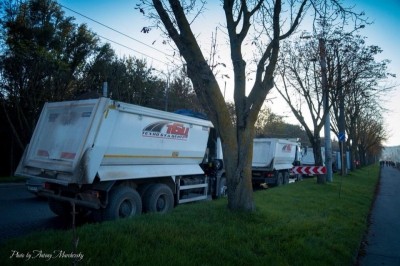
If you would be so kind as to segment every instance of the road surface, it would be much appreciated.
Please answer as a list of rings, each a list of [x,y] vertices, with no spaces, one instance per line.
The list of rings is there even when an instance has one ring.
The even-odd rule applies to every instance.
[[[27,191],[24,184],[0,184],[0,211],[1,215],[0,224],[0,245],[9,239],[26,235],[32,232],[51,229],[58,229],[63,230],[72,228],[71,222],[58,217],[49,210],[47,200],[38,198],[33,194]],[[80,224],[84,222],[80,220]]]
[[[384,166],[381,170],[378,193],[377,193],[370,218],[370,225],[366,239],[365,254],[360,261],[360,266],[374,266],[378,265],[393,266],[400,266],[400,200],[400,170],[389,166]]]

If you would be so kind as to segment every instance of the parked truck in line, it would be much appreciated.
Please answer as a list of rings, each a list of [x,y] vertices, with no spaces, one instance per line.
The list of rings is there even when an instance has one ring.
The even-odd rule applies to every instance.
[[[302,150],[302,155],[303,153],[301,160],[301,165],[308,166],[314,166],[316,165],[315,162],[314,152],[312,147],[304,147]],[[323,163],[324,166],[325,164],[325,148],[323,147],[321,147],[321,152]]]
[[[292,174],[291,170],[294,166],[300,164],[300,156],[301,156],[299,140],[295,139],[262,138],[255,138],[253,144],[252,175],[252,179],[253,185],[259,185],[263,186],[268,185],[274,185],[278,186],[289,183],[289,179],[292,178],[297,180],[300,176]]]
[[[16,171],[16,175],[41,180],[44,185],[37,193],[48,198],[50,209],[59,216],[69,216],[73,203],[80,214],[93,212],[99,220],[110,220],[133,216],[143,212],[167,212],[177,204],[224,196],[226,189],[226,181],[223,168],[221,146],[210,121],[190,116],[166,112],[116,101],[107,98],[45,103],[30,142],[25,151]]]

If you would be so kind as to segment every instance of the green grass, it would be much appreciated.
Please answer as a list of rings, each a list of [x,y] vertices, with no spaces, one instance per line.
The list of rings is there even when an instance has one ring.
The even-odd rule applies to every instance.
[[[257,209],[254,213],[236,213],[228,211],[226,199],[178,206],[168,215],[147,214],[130,219],[99,224],[88,224],[78,228],[79,243],[76,253],[84,255],[79,265],[245,265],[353,265],[356,260],[359,246],[367,227],[367,219],[379,173],[378,165],[355,171],[344,178],[334,175],[334,182],[324,185],[317,185],[315,179],[309,179],[286,186],[256,192],[254,195]],[[12,250],[25,254],[38,250],[49,254],[56,250],[61,250],[67,253],[72,251],[72,231],[46,231],[33,234],[24,238],[11,240],[0,248],[0,260],[3,265],[36,264],[71,265],[71,260],[64,258],[54,258],[46,261],[43,257],[29,260],[10,258]]]
[[[26,181],[26,178],[22,177],[10,176],[4,177],[0,176],[0,183],[22,183]]]

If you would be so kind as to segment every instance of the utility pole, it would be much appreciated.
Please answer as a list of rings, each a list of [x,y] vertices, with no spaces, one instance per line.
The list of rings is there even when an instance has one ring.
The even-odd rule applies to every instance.
[[[344,98],[343,89],[341,81],[341,65],[338,52],[337,50],[338,72],[338,79],[339,101],[339,121],[338,125],[339,133],[340,155],[341,165],[341,174],[342,176],[346,174],[347,167],[346,162],[346,156],[345,141],[346,137],[345,132],[345,124],[344,103]]]
[[[325,141],[325,165],[327,170],[326,179],[329,183],[333,181],[332,168],[332,151],[330,135],[330,117],[329,98],[329,94],[327,80],[327,76],[326,53],[326,47],[325,40],[322,36],[319,40],[320,63],[321,67],[322,80],[323,100],[325,119],[324,129]]]
[[[108,84],[106,80],[104,83],[103,81],[103,97],[107,97],[108,95]]]

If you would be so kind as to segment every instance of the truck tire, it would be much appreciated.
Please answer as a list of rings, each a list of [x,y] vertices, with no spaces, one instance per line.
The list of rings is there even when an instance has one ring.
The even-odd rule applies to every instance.
[[[289,184],[289,172],[284,172],[283,175],[283,184]]]
[[[109,197],[109,201],[107,207],[103,211],[103,220],[114,220],[131,217],[141,214],[142,210],[142,202],[139,193],[134,189],[130,187],[126,186],[120,186],[113,188],[110,192]]]
[[[282,185],[284,181],[283,178],[284,180],[283,173],[281,172],[277,172],[277,175],[276,186],[280,186]]]
[[[154,185],[154,183],[145,183],[147,184],[143,184],[138,187],[137,190],[141,198],[142,199],[143,199],[146,192],[147,192],[150,187]],[[143,200],[142,201],[143,203]]]
[[[224,176],[220,178],[218,189],[218,198],[227,197],[227,181],[225,176]]]
[[[144,207],[145,211],[149,212],[166,213],[173,209],[174,205],[174,196],[171,189],[167,185],[163,184],[153,184],[146,192],[144,196]]]

